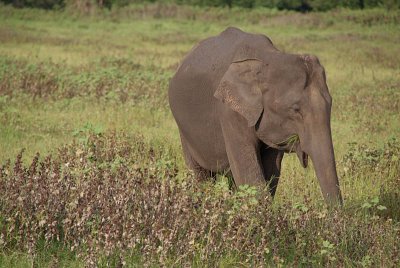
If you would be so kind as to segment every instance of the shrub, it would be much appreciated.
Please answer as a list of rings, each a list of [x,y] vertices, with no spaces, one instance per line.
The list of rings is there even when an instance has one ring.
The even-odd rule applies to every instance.
[[[221,7],[237,7],[252,8],[261,6],[265,7],[306,12],[314,10],[317,11],[324,11],[339,7],[346,7],[354,9],[360,9],[384,6],[388,9],[400,8],[400,0],[335,0],[331,1],[325,0],[138,0],[53,0],[0,0],[7,4],[11,4],[16,7],[31,7],[49,9],[55,9],[67,7],[70,10],[83,14],[93,14],[99,8],[106,8],[110,9],[114,7],[123,7],[132,4],[154,3],[161,4],[170,4],[172,3],[182,5]]]
[[[93,68],[90,64],[86,66],[75,68],[66,68],[64,64],[57,64],[49,62],[42,62],[34,64],[29,64],[25,61],[15,59],[6,57],[0,57],[0,95],[6,95],[10,97],[17,95],[23,94],[37,98],[51,99],[55,100],[80,96],[93,96],[97,98],[110,99],[122,102],[131,101],[135,103],[145,99],[147,106],[162,107],[166,105],[166,100],[165,95],[159,93],[159,88],[165,88],[168,82],[169,73],[164,70],[154,66],[150,66],[146,67],[129,60],[121,60],[110,58],[103,58],[93,64],[97,68]]]
[[[57,9],[61,8],[65,6],[65,1],[63,0],[3,0],[0,2],[4,2],[6,4],[11,4],[15,7],[20,7],[18,8],[25,7],[37,8],[50,9]]]
[[[178,170],[175,159],[168,152],[168,148],[156,146],[146,142],[139,136],[130,137],[113,133],[91,132],[87,138],[60,148],[55,155],[41,158],[38,154],[29,166],[22,164],[22,151],[12,166],[10,161],[0,168],[0,247],[27,249],[34,253],[39,245],[51,246],[56,240],[86,260],[88,265],[96,265],[113,260],[122,265],[131,254],[140,255],[140,262],[145,265],[189,266],[197,263],[203,266],[217,266],[222,260],[254,266],[292,264],[334,266],[357,265],[366,260],[374,265],[392,266],[398,262],[397,238],[399,229],[394,228],[395,222],[377,217],[373,209],[371,216],[358,215],[352,211],[332,211],[313,205],[306,195],[303,203],[292,204],[287,198],[284,205],[272,206],[268,191],[245,186],[232,193],[223,177],[219,178],[215,186],[198,182],[187,172]],[[373,205],[378,207],[378,203],[374,201]]]
[[[395,138],[393,138],[388,141],[381,147],[373,148],[365,144],[353,143],[349,144],[350,148],[343,158],[344,171],[352,175],[359,174],[364,175],[364,171],[371,173],[378,173],[382,176],[387,176],[393,172],[397,172],[400,168],[400,142]]]

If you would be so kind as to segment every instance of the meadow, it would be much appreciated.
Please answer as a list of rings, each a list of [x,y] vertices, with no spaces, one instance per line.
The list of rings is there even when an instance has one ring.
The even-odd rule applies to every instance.
[[[400,12],[377,9],[359,11],[342,9],[321,13],[304,14],[266,9],[244,9],[202,8],[168,5],[137,5],[85,15],[64,11],[48,11],[33,9],[17,9],[0,5],[0,267],[15,267],[153,266],[236,267],[259,266],[399,267],[400,253]],[[221,32],[228,26],[236,26],[246,31],[268,35],[277,48],[288,53],[317,55],[326,69],[328,86],[333,99],[331,124],[339,177],[344,200],[344,208],[330,209],[325,206],[313,168],[302,169],[295,155],[286,155],[283,161],[283,170],[275,199],[271,200],[266,190],[244,187],[232,192],[229,188],[229,179],[220,174],[215,183],[198,183],[184,164],[177,127],[169,110],[167,96],[168,83],[182,58],[198,41]]]

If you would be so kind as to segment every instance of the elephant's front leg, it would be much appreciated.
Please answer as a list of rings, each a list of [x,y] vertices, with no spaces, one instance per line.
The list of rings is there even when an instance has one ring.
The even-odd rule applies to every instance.
[[[260,147],[261,160],[263,168],[264,176],[269,186],[269,190],[272,197],[275,195],[279,180],[281,169],[281,163],[283,158],[284,152],[273,148],[271,148],[264,144]]]
[[[235,183],[236,187],[245,184],[256,186],[260,185],[265,186],[265,180],[261,161],[260,150],[260,143],[253,130],[246,125],[234,120],[230,120],[221,123],[225,146],[226,151],[230,167]]]

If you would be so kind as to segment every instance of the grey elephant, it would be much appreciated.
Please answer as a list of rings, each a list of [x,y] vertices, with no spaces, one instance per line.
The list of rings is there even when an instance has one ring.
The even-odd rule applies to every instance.
[[[246,33],[236,28],[230,27],[217,36],[202,40],[184,59],[170,82],[169,91],[169,99],[170,107],[179,129],[186,164],[194,171],[197,177],[204,178],[218,172],[231,170],[236,186],[243,184],[256,185],[269,185],[270,192],[273,197],[277,187],[281,169],[281,163],[284,153],[296,152],[302,166],[307,168],[309,155],[313,162],[324,198],[329,203],[342,203],[341,194],[335,164],[334,152],[331,135],[330,118],[332,100],[327,87],[324,69],[315,55],[297,55],[284,53],[275,48],[270,39],[263,35]]]

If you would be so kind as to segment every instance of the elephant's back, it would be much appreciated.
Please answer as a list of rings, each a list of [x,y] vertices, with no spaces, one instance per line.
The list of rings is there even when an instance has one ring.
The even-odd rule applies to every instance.
[[[197,113],[198,116],[202,114],[206,116],[212,105],[216,100],[213,95],[222,77],[228,68],[234,55],[237,44],[242,39],[245,33],[235,28],[228,28],[217,36],[208,38],[198,43],[185,57],[182,61],[175,74],[170,81],[169,90],[169,100],[172,111],[178,122],[182,112],[193,114],[196,109],[201,114]]]
[[[247,33],[233,27],[229,27],[217,36],[211,37],[199,42],[185,57],[182,61],[170,82],[169,92],[173,99],[176,95],[180,95],[186,92],[204,94],[208,91],[213,94],[223,76],[236,56],[240,56],[239,49],[246,52],[251,51],[250,46],[254,51],[261,52],[250,56],[261,57],[262,51],[272,50],[276,50],[271,41],[266,36]]]
[[[197,78],[202,79],[209,77],[210,83],[215,82],[215,83],[219,82],[219,78],[221,78],[228,67],[235,51],[236,44],[240,39],[241,31],[234,28],[229,28],[217,36],[211,37],[201,41],[185,56],[178,68],[173,78],[172,77],[170,88],[174,89],[175,87],[179,88],[181,80],[186,78],[192,80]]]

